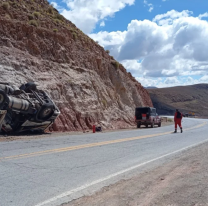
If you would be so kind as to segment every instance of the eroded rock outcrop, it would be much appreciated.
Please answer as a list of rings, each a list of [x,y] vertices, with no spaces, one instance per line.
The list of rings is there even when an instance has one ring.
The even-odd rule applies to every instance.
[[[153,106],[148,93],[122,65],[117,62],[99,45],[79,30],[70,22],[65,19],[44,0],[24,1],[13,0],[13,2],[5,0],[0,5],[0,13],[2,14],[0,18],[0,81],[8,81],[19,85],[24,82],[35,81],[40,86],[48,91],[60,109],[62,113],[61,115],[53,126],[54,131],[68,131],[83,130],[91,128],[93,124],[99,124],[105,128],[113,129],[120,128],[126,128],[134,126],[134,108],[137,106]]]

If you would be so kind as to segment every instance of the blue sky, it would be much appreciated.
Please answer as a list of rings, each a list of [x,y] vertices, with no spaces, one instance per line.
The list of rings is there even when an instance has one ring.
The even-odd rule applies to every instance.
[[[159,14],[163,14],[173,9],[180,12],[184,10],[194,11],[193,12],[193,16],[197,16],[202,13],[204,13],[208,11],[208,1],[206,0],[169,0],[164,2],[161,0],[156,0],[148,1],[148,3],[152,3],[154,5],[154,9],[150,12],[148,11],[149,7],[144,5],[144,1],[138,0],[136,0],[133,6],[128,6],[119,12],[115,13],[114,17],[112,18],[107,18],[106,24],[104,28],[100,27],[98,23],[95,30],[94,31],[94,32],[98,32],[101,30],[110,32],[119,30],[122,31],[126,29],[126,27],[131,20],[135,19],[142,20],[147,19],[152,20],[155,16]]]
[[[150,86],[165,87],[201,83],[208,83],[208,54],[207,56],[208,46],[207,40],[208,34],[208,0],[50,0],[50,2],[59,10],[61,14],[74,23],[82,30],[106,49],[110,50],[111,55],[121,63],[145,86]]]

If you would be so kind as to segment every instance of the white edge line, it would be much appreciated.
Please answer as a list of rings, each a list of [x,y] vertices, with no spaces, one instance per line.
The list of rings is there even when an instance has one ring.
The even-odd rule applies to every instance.
[[[49,199],[43,202],[36,205],[34,206],[43,206],[50,203],[57,201],[59,199],[66,197],[75,193],[83,190],[87,188],[97,184],[103,182],[112,178],[120,175],[130,171],[147,164],[163,158],[174,154],[180,152],[184,150],[186,150],[199,145],[208,141],[208,138],[207,140],[200,142],[196,144],[191,145],[167,154],[161,156],[145,162],[131,167],[127,169],[121,171],[110,175],[104,178],[99,179],[88,184],[86,184],[77,188],[71,190]]]

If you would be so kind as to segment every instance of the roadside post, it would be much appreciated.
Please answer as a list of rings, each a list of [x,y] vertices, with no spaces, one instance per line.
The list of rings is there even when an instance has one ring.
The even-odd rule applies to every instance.
[[[95,133],[95,129],[96,129],[95,125],[93,125],[93,133]]]

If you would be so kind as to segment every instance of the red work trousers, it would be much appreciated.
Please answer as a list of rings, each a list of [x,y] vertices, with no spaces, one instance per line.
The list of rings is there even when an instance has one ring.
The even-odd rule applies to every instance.
[[[182,127],[181,123],[182,119],[176,119],[175,122],[175,129],[177,129],[177,124],[181,129]]]

